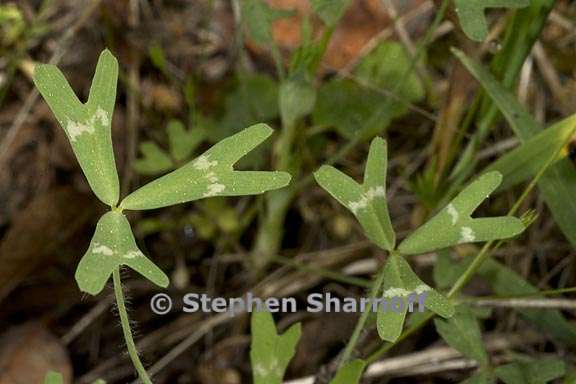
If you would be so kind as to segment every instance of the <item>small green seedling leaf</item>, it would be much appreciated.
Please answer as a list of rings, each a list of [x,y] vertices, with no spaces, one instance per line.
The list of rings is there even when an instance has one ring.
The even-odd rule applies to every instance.
[[[44,384],[63,384],[63,375],[57,372],[51,371],[46,374],[44,381]]]
[[[299,323],[292,326],[282,335],[277,334],[275,323],[271,314],[267,312],[257,312],[252,313],[251,324],[252,340],[250,354],[254,384],[281,384],[286,370],[296,351],[296,347],[301,335],[301,327]]]
[[[158,208],[214,196],[236,196],[260,194],[270,190],[281,188],[287,185],[291,178],[289,174],[284,172],[242,171],[235,171],[232,165],[272,134],[272,129],[264,124],[257,124],[221,141],[195,159],[176,170],[145,185],[129,195],[119,205],[124,209],[138,210]]]
[[[391,254],[388,259],[384,267],[383,299],[384,298],[390,301],[394,298],[404,298],[404,303],[397,311],[389,308],[385,311],[378,311],[377,318],[377,329],[379,334],[382,339],[390,342],[395,342],[401,334],[407,312],[409,308],[409,304],[416,305],[410,298],[412,297],[416,300],[415,295],[422,295],[425,307],[435,313],[445,318],[451,317],[454,313],[454,306],[449,300],[426,284],[415,274],[408,263],[402,256],[395,254]]]
[[[142,154],[142,157],[134,161],[134,169],[139,173],[145,175],[153,175],[165,172],[173,168],[173,162],[169,155],[154,142],[150,141],[145,141],[140,144],[139,149]]]
[[[196,129],[186,130],[182,122],[178,120],[171,120],[168,124],[167,129],[170,148],[170,153],[173,159],[178,162],[186,160],[204,139],[205,137],[203,130]]]
[[[60,70],[55,65],[36,65],[34,73],[34,83],[44,98],[68,137],[74,152],[91,188],[101,201],[111,206],[115,206],[119,197],[119,183],[113,151],[111,135],[111,125],[115,102],[118,73],[118,64],[116,58],[106,49],[100,56],[90,90],[87,103],[81,103]]]
[[[151,261],[141,252],[136,244],[129,222],[123,214],[115,211],[111,211],[102,216],[97,225],[95,233],[92,239],[88,250],[80,261],[76,271],[75,277],[81,291],[91,294],[96,295],[102,291],[106,283],[115,269],[125,265],[133,269],[157,285],[163,287],[168,287],[169,278]]]
[[[564,375],[566,371],[565,363],[562,360],[553,358],[534,360],[524,361],[519,361],[496,368],[495,372],[496,376],[506,384],[546,384]]]
[[[467,187],[453,199],[451,203],[409,236],[399,246],[399,251],[404,254],[419,254],[449,247],[458,244],[478,242],[511,238],[524,231],[525,227],[520,219],[509,216],[474,219],[470,216],[476,209],[500,184],[502,180],[501,174],[497,172],[491,172],[481,176]]]
[[[364,179],[362,186],[345,174],[331,166],[322,166],[314,175],[319,185],[355,215],[362,226],[367,237],[383,249],[388,250],[394,249],[395,243],[395,234],[391,223],[386,200],[386,187],[385,182],[387,170],[387,148],[386,141],[380,138],[375,138],[371,144],[367,161]]]
[[[458,16],[460,24],[465,34],[472,40],[479,41],[483,41],[486,37],[488,33],[488,26],[485,15],[486,8],[522,8],[530,5],[530,0],[455,0],[455,4],[456,12]]]
[[[330,381],[330,384],[358,384],[362,378],[362,374],[366,366],[366,362],[358,359],[350,362],[346,364],[341,368],[338,371],[336,375],[332,381]]]
[[[310,0],[311,5],[314,11],[322,20],[325,24],[329,26],[333,26],[341,19],[345,12],[351,4],[351,0]]]
[[[489,363],[488,356],[483,344],[482,335],[478,322],[472,311],[466,306],[461,305],[457,307],[454,316],[448,319],[435,319],[434,322],[437,331],[444,340],[451,346],[467,357],[476,360],[482,367],[486,367]]]

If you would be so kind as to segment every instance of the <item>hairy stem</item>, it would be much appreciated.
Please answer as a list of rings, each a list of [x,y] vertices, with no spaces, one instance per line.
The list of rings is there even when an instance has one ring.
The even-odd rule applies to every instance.
[[[124,297],[120,274],[120,269],[116,268],[113,272],[113,282],[116,301],[124,337],[131,360],[141,380],[145,384],[153,384],[145,369],[139,357],[130,327],[129,320]]]

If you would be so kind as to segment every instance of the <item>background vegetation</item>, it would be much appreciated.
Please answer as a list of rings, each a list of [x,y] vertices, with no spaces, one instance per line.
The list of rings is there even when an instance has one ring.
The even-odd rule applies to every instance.
[[[0,330],[0,383],[40,383],[48,368],[64,373],[65,382],[90,383],[101,377],[109,383],[132,382],[134,375],[114,310],[112,289],[94,297],[81,294],[72,276],[105,208],[94,199],[65,136],[31,82],[35,62],[58,64],[79,96],[86,97],[100,51],[109,47],[120,63],[117,101],[112,125],[121,196],[192,159],[218,141],[258,122],[269,123],[276,134],[239,163],[239,169],[282,170],[293,174],[291,186],[256,197],[212,198],[158,210],[129,213],[139,247],[171,277],[168,293],[176,299],[188,291],[235,297],[249,291],[264,296],[294,296],[302,300],[311,292],[328,292],[344,296],[363,296],[387,254],[368,240],[354,217],[315,183],[312,174],[327,163],[361,181],[371,139],[378,135],[388,141],[388,205],[399,240],[425,222],[483,170],[499,170],[505,177],[499,191],[477,211],[476,216],[501,216],[512,210],[530,226],[520,237],[504,243],[457,246],[448,250],[411,256],[409,261],[422,280],[444,293],[450,292],[473,258],[481,255],[484,262],[456,299],[462,309],[451,323],[439,319],[421,326],[412,318],[400,339],[392,344],[380,340],[373,318],[359,335],[350,353],[371,363],[364,382],[416,383],[457,382],[472,376],[478,367],[510,383],[574,382],[576,333],[574,310],[576,223],[576,146],[572,145],[576,99],[576,4],[564,0],[500,1],[289,0],[113,1],[19,0],[0,3]],[[149,300],[159,289],[130,271],[124,271],[138,347],[147,366],[159,383],[250,383],[250,318],[173,312],[159,317],[149,310]],[[275,317],[281,332],[300,321],[302,336],[286,378],[316,377],[317,382],[329,382],[358,320],[353,314],[311,314],[303,312]],[[488,30],[482,29],[485,4],[508,6],[487,11]]]

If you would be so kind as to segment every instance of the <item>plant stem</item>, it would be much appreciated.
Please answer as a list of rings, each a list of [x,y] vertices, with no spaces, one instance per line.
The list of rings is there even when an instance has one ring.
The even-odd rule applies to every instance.
[[[342,354],[339,364],[339,368],[340,368],[349,361],[353,351],[372,311],[365,308],[364,309],[356,325],[352,335],[347,344]],[[384,272],[385,268],[382,266],[372,285],[369,295],[371,304],[374,301],[379,293],[383,284],[384,276]]]
[[[147,373],[139,357],[131,331],[123,291],[120,274],[120,269],[116,268],[113,272],[113,282],[116,301],[124,337],[127,347],[129,355],[136,370],[141,380],[145,384],[153,384]]]

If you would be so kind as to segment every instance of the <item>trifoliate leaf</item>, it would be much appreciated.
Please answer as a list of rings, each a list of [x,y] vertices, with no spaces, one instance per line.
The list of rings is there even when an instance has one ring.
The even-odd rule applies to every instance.
[[[434,322],[437,331],[444,340],[451,346],[467,357],[476,360],[480,365],[486,367],[489,363],[488,356],[483,344],[482,335],[478,322],[472,311],[466,307],[461,305],[458,306],[454,316],[448,319],[435,319]]]
[[[106,49],[100,56],[92,83],[87,103],[81,103],[60,70],[55,65],[36,65],[34,73],[34,83],[44,98],[68,137],[74,152],[91,188],[100,200],[111,206],[115,206],[119,197],[119,183],[113,151],[111,135],[111,125],[115,102],[118,73],[118,64],[116,58]]]
[[[456,12],[458,16],[460,24],[465,34],[471,39],[477,41],[483,41],[486,37],[488,33],[488,26],[485,14],[486,9],[491,8],[522,8],[530,5],[530,0],[454,0]]]
[[[476,209],[500,184],[502,180],[501,174],[497,172],[491,172],[483,175],[464,189],[450,204],[409,236],[399,246],[399,251],[404,254],[419,254],[449,247],[458,244],[480,242],[494,240],[505,239],[515,236],[524,231],[525,227],[520,219],[510,216],[481,218],[475,219],[470,216]]]
[[[282,335],[277,334],[276,327],[272,315],[267,312],[257,312],[252,313],[251,324],[252,339],[250,354],[254,384],[281,384],[286,370],[296,351],[296,347],[301,335],[301,327],[299,323],[292,326]]]
[[[111,211],[102,216],[97,225],[95,233],[92,239],[88,250],[80,261],[76,271],[75,277],[81,291],[94,295],[101,292],[114,270],[124,265],[128,266],[159,286],[167,288],[169,281],[168,277],[150,260],[141,252],[136,244],[129,222],[123,214],[115,211]]]
[[[387,148],[386,141],[380,138],[375,138],[371,144],[367,161],[363,185],[359,184],[351,178],[335,168],[330,166],[323,166],[314,175],[318,184],[356,216],[362,226],[367,237],[383,249],[392,250],[395,244],[395,234],[391,223],[386,200],[386,187],[385,182],[387,170]]]
[[[413,311],[415,311],[414,307],[420,305],[417,300],[422,299],[426,308],[439,315],[445,318],[451,317],[454,313],[454,306],[449,300],[420,280],[420,278],[414,273],[406,260],[401,256],[391,253],[384,267],[384,280],[382,297],[390,302],[395,298],[403,299],[403,303],[396,311],[392,308],[388,308],[378,311],[377,318],[377,329],[380,336],[383,340],[392,342],[396,341],[401,334],[406,315],[411,305],[413,305]],[[389,307],[392,307],[392,303],[389,303]]]
[[[362,378],[362,374],[366,366],[366,362],[362,360],[355,360],[346,364],[341,368],[338,371],[336,375],[330,384],[358,384]]]
[[[238,196],[259,194],[286,186],[290,180],[290,174],[283,172],[245,171],[235,171],[232,165],[272,134],[272,129],[264,124],[256,124],[231,137],[224,139],[197,158],[176,170],[149,183],[129,195],[119,205],[124,209],[138,210],[158,208],[214,196]]]

